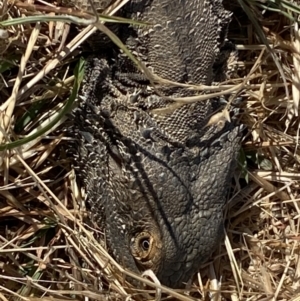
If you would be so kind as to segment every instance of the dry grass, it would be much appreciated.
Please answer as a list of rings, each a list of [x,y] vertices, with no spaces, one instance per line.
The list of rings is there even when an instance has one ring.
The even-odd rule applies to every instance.
[[[66,142],[62,131],[55,131],[65,120],[63,106],[71,106],[77,90],[76,83],[82,72],[72,74],[79,55],[79,47],[94,29],[88,16],[82,12],[66,11],[70,16],[54,21],[13,24],[0,30],[0,236],[0,300],[88,300],[144,300],[148,298],[167,299],[168,295],[180,300],[259,300],[300,300],[300,234],[299,169],[300,153],[298,149],[300,77],[300,33],[296,23],[290,19],[292,12],[285,10],[286,16],[275,11],[265,13],[259,22],[281,66],[279,70],[265,45],[258,39],[257,30],[236,4],[234,20],[228,36],[235,41],[240,52],[240,77],[224,84],[221,90],[234,89],[244,100],[244,111],[242,118],[249,130],[241,157],[241,172],[226,211],[227,222],[225,243],[221,245],[213,261],[204,266],[187,292],[170,290],[145,280],[153,288],[151,292],[135,290],[123,281],[123,275],[129,273],[112,260],[95,238],[100,231],[87,222],[81,195],[68,159],[64,153],[63,146]],[[13,2],[0,1],[0,21],[26,16],[36,16],[41,20],[40,10],[52,18],[59,15],[59,8],[39,0],[30,5],[20,1]],[[67,19],[87,26],[79,33],[67,24]],[[257,18],[261,15],[256,7],[252,6],[251,12]],[[256,5],[266,5],[271,2],[257,2]],[[253,5],[249,0],[239,4]],[[113,14],[118,7],[107,12]]]

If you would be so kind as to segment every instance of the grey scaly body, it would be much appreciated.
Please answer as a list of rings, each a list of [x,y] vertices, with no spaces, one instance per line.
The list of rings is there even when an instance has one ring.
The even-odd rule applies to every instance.
[[[127,57],[116,49],[110,49],[89,59],[79,107],[73,112],[73,125],[69,132],[76,140],[75,153],[77,174],[85,188],[92,215],[106,234],[108,248],[116,259],[127,268],[137,272],[151,268],[163,284],[173,287],[181,287],[209,257],[220,241],[223,229],[222,211],[226,201],[226,196],[235,166],[235,160],[240,144],[239,128],[232,123],[226,122],[221,128],[218,124],[206,125],[210,117],[222,107],[218,98],[185,105],[161,114],[152,109],[164,108],[173,103],[169,98],[195,95],[185,87],[159,87],[156,91]],[[154,24],[150,27],[120,25],[119,37],[138,58],[157,75],[175,82],[210,85],[215,79],[214,66],[225,38],[230,15],[223,7],[220,0],[135,0],[127,4],[121,12],[122,16],[137,19]]]

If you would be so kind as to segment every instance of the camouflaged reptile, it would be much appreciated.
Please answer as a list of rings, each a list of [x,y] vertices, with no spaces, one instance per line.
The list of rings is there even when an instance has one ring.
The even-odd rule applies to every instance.
[[[162,85],[153,87],[146,76],[116,47],[109,45],[96,51],[88,60],[79,106],[74,110],[72,118],[73,124],[69,131],[76,142],[73,153],[76,158],[74,162],[78,176],[85,189],[88,203],[93,217],[105,233],[109,251],[125,267],[136,272],[152,269],[162,284],[172,287],[182,287],[210,256],[220,242],[223,230],[223,210],[236,164],[235,160],[240,146],[240,128],[233,120],[220,123],[208,123],[213,115],[222,110],[224,103],[220,98],[216,98],[173,107],[171,110],[159,111],[175,104],[174,98],[192,96],[198,93],[185,87]],[[222,50],[225,46],[227,28],[232,15],[222,7],[222,0],[132,0],[118,13],[122,16],[147,23],[151,26],[118,25],[118,37],[155,75],[179,83],[210,85],[214,82],[226,77],[226,62],[222,64]]]

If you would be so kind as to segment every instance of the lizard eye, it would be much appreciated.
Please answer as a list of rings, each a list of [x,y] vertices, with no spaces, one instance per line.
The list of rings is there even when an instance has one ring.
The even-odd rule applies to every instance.
[[[149,232],[142,232],[137,235],[131,240],[131,251],[133,255],[137,260],[144,261],[151,259],[151,252],[153,248],[154,240],[152,236]]]
[[[158,231],[154,228],[154,229],[144,231],[138,233],[132,237],[130,243],[130,247],[131,253],[138,267],[142,270],[151,269],[154,271],[158,269],[160,262],[162,258],[162,248],[161,237]]]
[[[146,237],[140,240],[141,247],[142,247],[144,251],[148,251],[150,247],[150,241],[148,237]]]

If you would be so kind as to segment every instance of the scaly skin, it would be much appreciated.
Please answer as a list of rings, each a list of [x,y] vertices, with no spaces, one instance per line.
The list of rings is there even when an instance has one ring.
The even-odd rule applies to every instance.
[[[222,211],[226,201],[226,196],[235,166],[235,160],[240,144],[239,128],[232,123],[206,125],[212,113],[221,108],[220,100],[216,99],[185,105],[164,114],[157,114],[151,109],[164,107],[173,102],[161,97],[149,84],[147,80],[132,64],[128,58],[112,49],[109,54],[99,53],[89,59],[80,104],[73,114],[74,124],[69,133],[78,140],[75,149],[78,176],[85,187],[92,214],[106,234],[109,249],[117,260],[128,269],[138,272],[151,268],[162,283],[171,287],[182,287],[209,257],[220,241],[223,227]],[[211,84],[213,80],[213,66],[225,37],[230,15],[223,8],[220,0],[136,0],[129,3],[122,11],[122,15],[155,24],[152,28],[120,26],[120,37],[128,47],[136,52],[139,58],[157,74],[167,79],[184,83]],[[159,87],[159,92],[170,97],[187,96],[192,92],[182,88]]]

